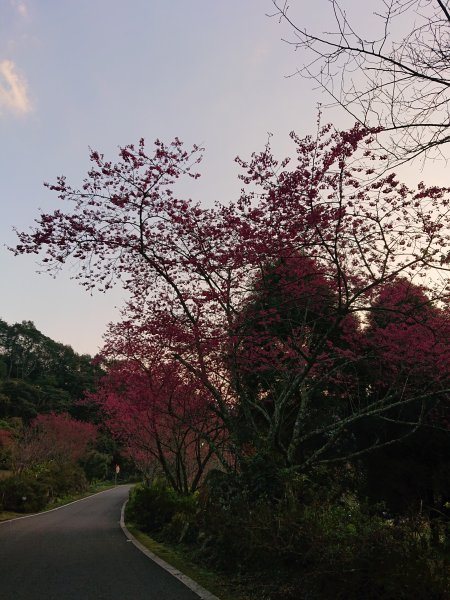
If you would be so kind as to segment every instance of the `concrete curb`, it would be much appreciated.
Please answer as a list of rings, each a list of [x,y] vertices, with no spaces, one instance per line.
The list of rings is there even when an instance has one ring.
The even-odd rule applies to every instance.
[[[96,492],[85,497],[77,500],[75,500],[54,508],[36,513],[26,515],[18,517],[14,517],[0,522],[0,526],[5,523],[10,523],[10,522],[29,518],[38,516],[59,510],[71,505],[75,503],[81,502],[100,494],[110,491],[116,488],[108,488],[107,490],[103,490],[99,492]],[[123,485],[128,485],[127,483]]]
[[[125,508],[128,500],[123,505],[121,511],[120,525],[126,537],[143,553],[149,558],[174,577],[180,581],[187,587],[197,594],[201,600],[220,600],[219,598],[205,589],[193,580],[175,568],[153,553],[144,546],[130,533],[125,524],[124,519]]]

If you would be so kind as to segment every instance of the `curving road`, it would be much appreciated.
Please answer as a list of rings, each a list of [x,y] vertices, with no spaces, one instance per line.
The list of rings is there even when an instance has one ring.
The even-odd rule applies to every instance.
[[[0,600],[200,600],[196,594],[143,554],[126,538],[119,525],[121,507],[128,494],[129,486],[119,486],[115,488],[53,511],[0,524]]]

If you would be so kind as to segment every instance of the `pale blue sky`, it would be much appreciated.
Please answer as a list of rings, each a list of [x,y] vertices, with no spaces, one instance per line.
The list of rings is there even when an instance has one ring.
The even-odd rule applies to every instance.
[[[303,135],[314,131],[317,102],[323,98],[309,83],[297,77],[287,78],[302,62],[302,57],[280,41],[289,31],[265,15],[273,10],[271,0],[31,0],[0,0],[0,188],[2,207],[0,238],[3,244],[14,244],[13,225],[25,229],[37,215],[39,207],[48,212],[58,206],[57,197],[41,185],[65,173],[74,184],[80,182],[88,167],[88,145],[113,157],[118,145],[136,142],[139,138],[171,140],[176,135],[188,144],[199,143],[207,148],[200,181],[185,191],[205,202],[234,200],[239,190],[233,158],[238,154],[244,157],[264,146],[268,130],[274,134],[273,147],[285,154],[291,149],[287,136],[292,128]],[[0,318],[10,322],[31,320],[48,336],[73,346],[76,351],[94,353],[101,345],[101,337],[109,321],[118,318],[114,307],[121,304],[121,290],[115,289],[111,294],[90,296],[65,274],[54,280],[46,275],[37,275],[34,257],[12,257],[2,245],[0,252],[2,283]],[[295,10],[310,23],[326,23],[327,0],[291,0]],[[443,170],[433,174],[435,183],[444,183]],[[362,5],[356,0],[349,0],[348,5]]]

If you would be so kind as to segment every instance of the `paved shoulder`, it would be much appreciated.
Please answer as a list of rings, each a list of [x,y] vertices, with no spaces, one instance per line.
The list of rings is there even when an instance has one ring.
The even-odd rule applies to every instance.
[[[151,561],[126,539],[119,525],[121,507],[128,494],[129,486],[120,486],[51,512],[0,524],[0,600],[198,600],[198,596],[159,566]]]

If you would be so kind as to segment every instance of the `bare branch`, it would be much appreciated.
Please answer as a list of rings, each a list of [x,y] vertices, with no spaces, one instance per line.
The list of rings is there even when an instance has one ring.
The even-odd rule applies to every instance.
[[[443,148],[450,140],[450,12],[444,0],[389,0],[383,3],[383,11],[372,13],[381,22],[380,35],[367,41],[351,23],[346,13],[337,0],[330,0],[335,26],[334,31],[315,33],[303,27],[290,16],[288,3],[272,0],[276,11],[273,15],[290,27],[296,38],[283,41],[313,57],[297,70],[297,74],[312,80],[332,98],[332,105],[341,106],[350,116],[365,126],[383,128],[378,135],[380,149],[389,153],[393,165],[418,157],[443,156]],[[412,29],[397,40],[394,36],[399,26],[399,19]]]

